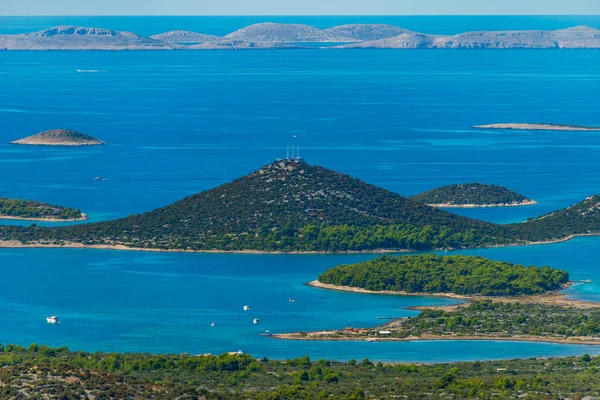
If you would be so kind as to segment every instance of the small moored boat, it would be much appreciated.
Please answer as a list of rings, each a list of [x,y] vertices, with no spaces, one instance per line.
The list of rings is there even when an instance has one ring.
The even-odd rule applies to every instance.
[[[253,321],[254,324],[259,324],[260,320],[257,318],[256,317]]]
[[[47,323],[54,324],[59,323],[58,317],[56,314],[55,316],[51,316],[46,318]]]
[[[248,311],[250,310],[250,306],[246,305],[244,307],[243,305],[243,309],[244,311]]]
[[[294,303],[295,300],[293,298],[289,298],[289,302],[292,303]]]

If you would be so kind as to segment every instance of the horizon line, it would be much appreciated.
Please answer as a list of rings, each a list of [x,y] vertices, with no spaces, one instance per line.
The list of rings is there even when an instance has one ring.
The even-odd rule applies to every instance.
[[[14,17],[18,18],[41,17],[600,17],[600,14],[190,14],[94,14],[61,14],[7,15],[0,14],[0,18],[7,18]]]

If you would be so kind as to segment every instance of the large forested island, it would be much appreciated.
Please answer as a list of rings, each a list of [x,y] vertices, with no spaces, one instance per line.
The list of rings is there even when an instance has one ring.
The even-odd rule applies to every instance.
[[[0,197],[0,218],[20,219],[25,220],[58,221],[69,221],[86,220],[87,216],[78,209],[74,209],[50,204],[37,201],[17,199],[12,199]]]
[[[311,360],[305,357],[282,361],[260,359],[244,354],[226,354],[218,356],[170,355],[103,353],[88,353],[33,344],[26,348],[13,345],[0,346],[0,364],[2,368],[2,384],[0,388],[0,398],[49,398],[66,399],[85,398],[108,399],[232,399],[262,399],[309,400],[323,398],[334,400],[353,400],[399,398],[418,399],[507,399],[511,398],[538,399],[592,399],[584,396],[598,395],[600,384],[600,357],[584,356],[502,361],[466,362],[437,365],[376,363],[366,359],[344,363],[324,360]]]
[[[375,292],[384,291],[415,293],[450,293],[462,295],[507,296],[540,294],[561,289],[570,280],[567,272],[547,267],[526,266],[471,256],[442,256],[426,254],[397,257],[393,256],[382,256],[375,259],[355,264],[343,265],[330,269],[318,277],[318,282],[335,286],[362,289]]]
[[[490,207],[513,206],[519,206],[536,204],[536,202],[518,193],[501,186],[476,183],[463,183],[459,184],[449,185],[435,189],[410,197],[411,200],[421,202],[434,207]]]
[[[297,160],[281,160],[268,165],[248,175],[210,190],[196,194],[160,209],[111,221],[56,228],[0,226],[0,246],[89,246],[119,248],[192,251],[331,252],[394,250],[418,250],[510,245],[566,240],[574,236],[600,233],[600,196],[592,196],[575,205],[523,223],[500,225],[468,218],[422,204],[340,173]]]
[[[37,134],[18,140],[12,141],[11,144],[24,145],[34,145],[57,146],[77,146],[104,145],[106,143],[91,136],[80,132],[69,129],[54,129],[41,132]]]

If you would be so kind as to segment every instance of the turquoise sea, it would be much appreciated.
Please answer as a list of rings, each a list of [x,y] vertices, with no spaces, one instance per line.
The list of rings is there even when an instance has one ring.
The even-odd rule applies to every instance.
[[[459,210],[464,215],[499,222],[517,221],[568,206],[600,191],[600,132],[523,132],[472,130],[471,125],[501,122],[546,122],[600,126],[600,52],[595,50],[419,51],[343,51],[314,49],[301,51],[205,52],[0,52],[0,195],[40,200],[83,209],[95,222],[150,210],[239,177],[283,156],[294,135],[305,159],[408,196],[444,184],[474,181],[505,185],[540,202],[534,207]],[[405,307],[452,302],[441,298],[377,296],[325,291],[302,285],[330,267],[373,257],[369,255],[250,255],[151,253],[66,249],[0,249],[0,342],[26,344],[34,342],[85,350],[211,353],[241,350],[260,356],[283,358],[300,356],[429,362],[600,353],[600,347],[500,342],[328,343],[279,341],[262,337],[260,333],[378,325],[381,317],[415,315]],[[462,251],[501,260],[565,268],[574,279],[593,279],[593,284],[577,285],[568,290],[573,298],[600,300],[599,238],[588,237],[551,245]],[[552,29],[584,24],[600,27],[600,17],[392,18],[279,18],[324,27],[353,22],[386,22],[433,33],[451,33],[475,29]],[[0,18],[0,34],[30,31],[63,23],[128,29],[145,35],[178,28],[221,34],[258,20],[235,18],[4,18]],[[108,146],[66,149],[10,146],[6,142],[60,126],[80,130],[109,142]],[[58,313],[63,323],[51,326],[43,318]],[[93,181],[94,176],[106,177],[107,181]]]

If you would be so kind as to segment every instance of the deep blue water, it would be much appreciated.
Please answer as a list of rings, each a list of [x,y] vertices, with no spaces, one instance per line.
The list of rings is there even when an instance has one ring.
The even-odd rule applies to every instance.
[[[523,132],[472,130],[471,125],[515,121],[600,125],[600,51],[354,51],[308,50],[304,51],[213,52],[0,52],[0,195],[41,200],[82,209],[97,221],[150,210],[231,180],[283,156],[294,135],[307,161],[349,174],[398,193],[410,195],[445,184],[474,181],[505,185],[540,202],[534,207],[462,210],[461,214],[497,222],[514,222],[567,206],[600,191],[600,134],[587,132]],[[2,249],[0,271],[4,284],[0,299],[0,342],[37,342],[88,350],[214,353],[241,349],[259,356],[282,358],[305,355],[342,359],[367,357],[385,360],[439,361],[599,353],[594,347],[522,343],[328,343],[272,341],[258,335],[267,328],[272,332],[372,325],[382,322],[375,317],[409,315],[404,306],[449,302],[441,299],[407,298],[329,292],[303,286],[327,268],[373,256],[281,256],[149,253],[63,249]],[[554,245],[468,251],[498,259],[567,269],[575,279],[594,279],[594,283],[570,288],[570,296],[600,300],[600,272],[596,259],[600,238],[582,238]],[[3,143],[58,126],[76,129],[110,142],[108,146],[68,149],[21,147]],[[88,23],[149,34],[179,27],[172,24],[200,20],[169,18],[108,18]],[[549,28],[592,22],[576,18],[490,18],[491,28]],[[0,19],[0,33],[12,30],[30,31],[60,22],[46,19]],[[477,28],[477,18],[439,18],[440,29],[459,31]],[[356,19],[299,18],[298,22],[330,26]],[[237,19],[202,19],[223,30],[247,23]],[[43,319],[54,312],[62,316],[62,324],[50,327]],[[425,27],[431,19],[403,19]],[[95,176],[105,176],[109,181],[93,182]],[[250,313],[241,311],[244,304],[251,305]],[[251,324],[254,317],[262,319],[259,326]]]

